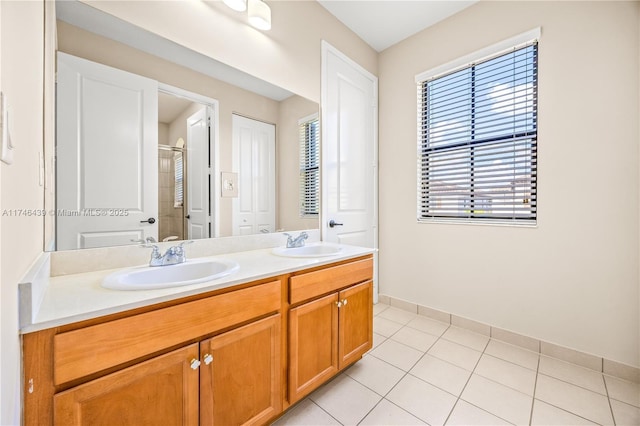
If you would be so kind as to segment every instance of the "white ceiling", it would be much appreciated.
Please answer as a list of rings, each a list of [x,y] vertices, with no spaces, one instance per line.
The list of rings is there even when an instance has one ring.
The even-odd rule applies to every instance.
[[[372,47],[379,52],[440,21],[468,7],[478,1],[450,0],[446,1],[432,0],[414,0],[410,1],[400,0],[318,0],[319,3]]]

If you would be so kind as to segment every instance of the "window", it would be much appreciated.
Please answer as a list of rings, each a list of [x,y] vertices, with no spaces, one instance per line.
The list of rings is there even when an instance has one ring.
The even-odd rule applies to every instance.
[[[318,216],[320,204],[319,201],[320,196],[319,192],[320,186],[319,153],[319,123],[317,114],[299,120],[300,154],[300,217],[314,216]]]
[[[458,220],[495,223],[500,222],[536,224],[537,126],[537,41],[531,41],[481,60],[432,77],[417,76],[418,90],[418,220],[425,222],[435,220]]]
[[[183,156],[182,152],[175,152],[174,155],[174,183],[175,187],[174,196],[174,207],[182,207],[184,203],[184,194],[183,190],[184,186],[183,179]]]

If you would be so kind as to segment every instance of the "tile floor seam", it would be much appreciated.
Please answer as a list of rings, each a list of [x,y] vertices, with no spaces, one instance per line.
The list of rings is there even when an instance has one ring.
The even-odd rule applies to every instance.
[[[530,368],[509,360],[499,357],[499,356],[484,352],[483,355],[485,355],[511,364],[517,366],[537,373],[538,368],[534,369]],[[539,356],[538,358],[538,364],[539,362]]]
[[[609,394],[607,383],[604,377],[603,373],[601,376],[604,383],[605,390],[607,398],[607,401],[610,409],[613,422],[614,426],[615,425],[617,424],[611,401],[611,398]]]
[[[540,399],[534,397],[534,405],[536,400],[537,401],[538,401],[553,407],[559,410],[589,422],[595,425],[600,425],[599,423],[582,415],[577,414],[566,409],[556,405],[550,402]]]
[[[471,371],[471,373],[468,378],[457,397],[456,401],[453,406],[447,417],[443,423],[446,424],[453,412],[453,411],[459,402],[462,397],[462,395],[467,387],[481,359],[484,354],[489,343],[490,339],[489,339],[486,344],[474,366],[474,367]],[[486,410],[483,411],[486,411],[494,416],[501,418],[501,417],[494,414]],[[463,399],[463,401],[475,406],[475,405]],[[479,408],[481,407],[476,407]]]
[[[539,375],[543,375],[549,378],[551,378],[573,386],[579,387],[580,389],[588,391],[597,395],[602,396],[609,398],[608,395],[604,394],[574,383],[554,376],[543,372],[538,372]]]
[[[403,372],[403,376],[394,384],[389,391],[382,395],[370,387],[365,384],[361,382],[357,379],[349,375],[347,369],[344,373],[359,384],[375,393],[375,394],[380,396],[384,399],[391,391],[405,376],[409,374],[409,372],[406,372],[398,367],[386,361],[371,354],[368,354],[368,356],[371,356],[384,363]]]
[[[339,424],[343,426],[345,425],[341,422],[330,413],[312,399],[311,399],[308,394],[305,398],[306,398],[319,408],[321,410],[334,420]]]
[[[448,329],[448,327],[439,335],[414,327],[413,327],[408,324],[407,324],[402,328],[406,327],[410,328],[412,330],[418,331],[429,335],[434,337],[441,338],[442,338],[442,334],[444,334]]]
[[[533,425],[532,424],[534,408],[535,407],[536,393],[538,381],[539,372],[540,364],[540,356],[538,356],[536,368],[535,372],[535,376],[533,392],[533,396],[530,413],[529,420],[529,426]]]
[[[419,417],[415,414],[405,409],[387,398],[388,395],[409,375],[423,382],[442,390],[442,389],[432,384],[421,379],[410,373],[411,369],[427,355],[428,351],[427,349],[418,359],[414,365],[407,371],[399,369],[405,373],[402,376],[387,392],[382,398],[382,399],[386,400],[392,404],[413,416],[424,422],[425,424],[430,425],[428,422]],[[399,368],[392,364],[375,356],[372,354],[370,355],[396,368]],[[431,349],[440,338],[439,338],[428,348]],[[449,392],[444,391],[451,395],[454,395]],[[378,404],[381,402],[379,400]],[[410,346],[404,345],[408,347]]]
[[[407,373],[413,368],[414,368],[417,363],[427,354],[428,350],[424,352],[421,350],[410,346],[396,340],[391,339],[391,338],[393,335],[386,340],[390,339],[394,341],[392,342],[405,346],[405,347],[419,352],[423,352],[423,354],[412,364],[410,368],[409,367],[406,371],[401,368],[386,361],[373,354],[373,349],[375,348],[372,348],[371,352],[368,352],[368,354],[374,357],[379,360],[386,362],[386,363],[391,365],[394,367],[406,372]],[[430,350],[437,341],[437,340],[429,347]],[[382,342],[381,344],[377,346],[377,347],[381,346]]]
[[[360,425],[369,415],[384,399],[384,397],[382,397],[360,420],[356,423],[356,425]]]
[[[458,401],[462,401],[484,412],[489,414],[494,417],[498,418],[512,425],[516,425],[516,424],[504,418],[481,407],[477,406],[477,405],[462,398],[458,399],[460,400],[455,402],[457,406]]]

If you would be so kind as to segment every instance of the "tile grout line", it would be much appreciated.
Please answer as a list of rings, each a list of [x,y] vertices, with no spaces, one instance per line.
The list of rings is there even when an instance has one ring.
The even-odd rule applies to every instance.
[[[534,385],[532,399],[532,403],[530,411],[529,425],[531,426],[532,425],[533,413],[535,404],[536,396],[537,385],[539,374],[540,365],[541,359],[540,355],[538,355]]]
[[[611,398],[609,394],[607,383],[604,377],[604,372],[601,376],[604,383],[605,390],[607,398],[607,400],[610,410],[614,426],[618,423],[616,423],[615,415],[613,411],[611,400]]]
[[[463,393],[471,379],[476,369],[490,342],[491,338],[490,337],[482,351],[480,356],[476,362],[465,384],[457,397],[456,401],[448,415],[443,424],[446,424],[459,402]],[[499,417],[492,413],[489,413],[497,417]],[[487,410],[482,410],[485,411]]]
[[[394,365],[373,355],[376,359],[380,360],[394,367],[399,369],[404,372],[403,376],[392,386],[382,398],[382,399],[386,400],[399,408],[422,421],[428,425],[429,423],[421,418],[403,408],[403,407],[399,406],[392,401],[387,399],[387,396],[397,387],[400,382],[405,379],[411,369],[426,356],[429,350],[436,344],[440,337],[438,337],[430,347],[425,351],[423,355],[418,358],[418,359],[412,366],[409,370],[405,371]],[[448,326],[443,333],[449,328]],[[419,381],[421,379],[416,377]],[[388,339],[392,338],[390,336]],[[416,376],[411,375],[412,377]],[[401,344],[403,343],[397,342]],[[404,345],[408,347],[410,346]]]
[[[312,399],[308,396],[307,397],[309,400],[310,401],[324,412],[330,417],[336,421],[339,424],[344,426],[345,425],[341,422],[330,413],[318,404]]]
[[[418,419],[424,421],[412,413],[394,403],[386,398],[389,393],[409,374],[409,370],[414,367],[426,354],[431,347],[441,338],[439,336],[434,343],[426,350],[411,367],[410,369],[406,371],[394,365],[387,361],[376,356],[372,353],[375,348],[373,348],[369,351],[366,354],[392,367],[396,368],[404,373],[392,387],[383,395],[381,395],[381,399],[368,411],[358,423],[358,425],[362,423],[367,416],[384,400],[394,405],[405,412]],[[345,374],[353,380],[367,389],[379,395],[376,391],[352,377],[345,371],[343,374]],[[384,339],[377,347],[381,345],[392,337],[405,327],[409,327],[405,323],[402,327],[392,334]],[[393,341],[412,349],[416,349],[401,342]],[[396,322],[387,318],[381,317],[390,321]],[[388,309],[388,308],[379,313],[378,315]]]

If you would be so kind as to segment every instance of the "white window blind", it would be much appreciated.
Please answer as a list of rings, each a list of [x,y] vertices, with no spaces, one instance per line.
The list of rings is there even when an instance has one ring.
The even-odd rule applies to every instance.
[[[319,121],[317,115],[300,120],[299,125],[300,153],[300,181],[299,185],[300,195],[300,216],[316,216],[319,214],[320,202],[320,180],[319,157]]]
[[[174,207],[182,207],[184,203],[184,198],[183,169],[183,153],[174,153],[174,183],[175,187],[174,196]]]
[[[537,208],[537,41],[532,41],[511,51],[487,58],[451,72],[418,82],[418,221],[451,220],[522,223],[535,224]]]

